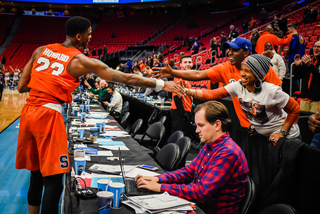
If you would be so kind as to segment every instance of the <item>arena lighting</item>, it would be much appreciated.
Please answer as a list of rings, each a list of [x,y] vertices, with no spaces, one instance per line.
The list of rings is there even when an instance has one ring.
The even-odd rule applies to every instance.
[[[245,3],[240,3],[243,5],[249,7],[249,2],[243,2]]]
[[[302,1],[298,1],[298,4],[300,4],[306,1],[304,0],[300,0]]]

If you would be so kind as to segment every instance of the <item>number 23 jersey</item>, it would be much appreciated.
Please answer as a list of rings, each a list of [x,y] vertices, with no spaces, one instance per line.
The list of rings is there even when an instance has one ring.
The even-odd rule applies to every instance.
[[[72,93],[76,87],[80,84],[79,78],[75,79],[74,77],[70,76],[67,69],[70,62],[77,54],[82,54],[78,49],[74,48],[68,48],[56,43],[45,46],[42,52],[39,56],[33,63],[31,74],[31,78],[28,87],[31,88],[29,95],[31,96],[27,100],[28,104],[43,105],[49,103],[53,103],[60,104],[59,100],[69,103],[72,101]]]

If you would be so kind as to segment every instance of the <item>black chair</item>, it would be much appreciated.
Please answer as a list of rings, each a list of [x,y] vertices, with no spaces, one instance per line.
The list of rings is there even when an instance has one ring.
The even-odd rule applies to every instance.
[[[149,126],[154,123],[154,121],[156,118],[158,114],[158,111],[155,109],[154,109],[148,120],[148,124]]]
[[[191,145],[191,141],[189,137],[184,137],[180,139],[175,143],[178,145],[180,151],[180,155],[179,159],[176,164],[175,169],[179,169],[185,166],[186,162],[186,158],[189,151],[190,151]]]
[[[141,127],[143,123],[143,121],[140,117],[138,120],[136,120],[132,126],[130,131],[129,132],[129,133],[133,139],[134,137]]]
[[[287,204],[275,204],[267,207],[258,213],[261,214],[297,214],[297,211],[291,206]]]
[[[178,160],[180,155],[180,151],[178,145],[176,144],[171,143],[166,145],[157,153],[157,154],[155,157],[155,161],[160,165],[162,169],[168,171],[172,171],[174,168]]]
[[[152,148],[157,147],[161,140],[165,132],[165,126],[160,122],[156,122],[149,126],[146,131],[142,136],[140,135],[136,135],[134,139],[140,143],[142,145],[144,145],[150,148]]]
[[[248,176],[248,180],[246,185],[245,196],[242,200],[241,205],[239,209],[239,214],[246,214],[250,210],[254,203],[256,196],[256,188],[253,180],[249,177]],[[273,212],[272,214],[274,214]]]
[[[163,123],[164,124],[167,118],[166,116],[162,116],[159,120],[159,122]]]
[[[126,128],[128,118],[130,114],[130,112],[126,112],[128,113],[125,113],[121,120],[120,125],[124,128]]]
[[[166,144],[173,143],[175,143],[180,139],[184,137],[184,133],[181,131],[179,130],[171,134],[167,140]],[[154,152],[157,153],[161,150],[159,149],[161,148],[157,147],[155,149],[154,147]]]
[[[184,133],[182,131],[178,130],[171,134],[167,140],[167,144],[170,143],[175,143],[180,139],[184,137]]]

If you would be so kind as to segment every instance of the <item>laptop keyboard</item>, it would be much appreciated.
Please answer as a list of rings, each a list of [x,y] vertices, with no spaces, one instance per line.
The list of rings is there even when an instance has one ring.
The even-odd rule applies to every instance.
[[[145,189],[141,188],[141,189],[138,188],[135,181],[131,179],[126,179],[126,184],[127,192],[129,195],[133,195],[150,194],[154,194],[155,192]]]

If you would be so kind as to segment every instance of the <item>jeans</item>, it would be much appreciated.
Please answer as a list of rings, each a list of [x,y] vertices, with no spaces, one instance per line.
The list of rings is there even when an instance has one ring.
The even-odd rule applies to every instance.
[[[319,149],[320,149],[320,133],[316,133],[313,138],[311,142],[310,146],[315,147]]]

